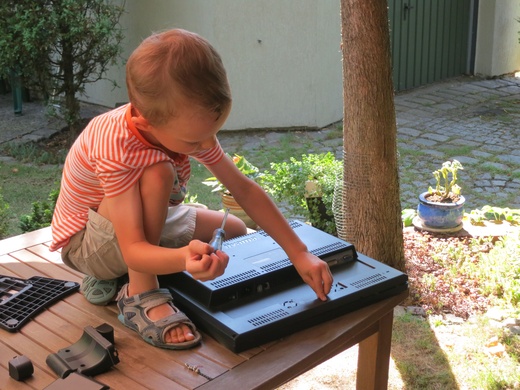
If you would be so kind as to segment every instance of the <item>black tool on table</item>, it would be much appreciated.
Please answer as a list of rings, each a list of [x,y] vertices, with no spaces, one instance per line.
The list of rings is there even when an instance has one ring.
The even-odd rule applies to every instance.
[[[214,248],[215,251],[220,250],[222,250],[222,244],[225,239],[225,232],[224,228],[227,218],[229,212],[229,208],[227,208],[225,212],[223,220],[220,228],[215,229],[210,245]]]

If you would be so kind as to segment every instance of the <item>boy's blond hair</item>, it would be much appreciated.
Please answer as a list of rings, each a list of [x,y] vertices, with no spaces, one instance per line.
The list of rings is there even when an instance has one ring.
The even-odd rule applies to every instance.
[[[126,81],[130,101],[145,119],[153,125],[162,125],[171,117],[176,115],[176,107],[175,102],[179,99],[185,98],[212,112],[221,113],[227,110],[231,103],[231,95],[226,73],[220,56],[207,40],[194,33],[179,29],[174,29],[160,33],[154,34],[144,40],[129,57],[126,67]]]

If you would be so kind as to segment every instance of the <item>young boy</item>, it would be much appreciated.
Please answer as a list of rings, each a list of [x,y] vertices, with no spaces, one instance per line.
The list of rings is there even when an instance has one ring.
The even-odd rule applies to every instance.
[[[159,288],[157,275],[186,271],[199,281],[211,280],[223,274],[229,259],[226,253],[214,250],[208,243],[223,217],[221,212],[189,207],[182,204],[190,174],[189,157],[195,158],[206,166],[227,188],[252,219],[280,244],[303,279],[315,292],[320,300],[325,300],[332,284],[332,276],[326,263],[308,252],[269,197],[256,183],[245,177],[225,155],[216,136],[229,114],[231,107],[231,96],[226,74],[219,55],[207,41],[192,32],[175,29],[148,37],[133,53],[127,61],[127,85],[130,103],[93,119],[71,147],[64,166],[61,188],[52,223],[53,239],[51,250],[62,248],[61,255],[65,264],[86,274],[81,290],[90,303],[106,304],[113,300],[118,288],[118,280],[128,273],[128,283],[122,287],[117,298],[120,322],[139,333],[145,341],[158,347],[173,349],[186,349],[198,344],[201,338],[192,322],[174,306],[168,290]],[[246,234],[245,224],[230,214],[225,227],[227,238]]]

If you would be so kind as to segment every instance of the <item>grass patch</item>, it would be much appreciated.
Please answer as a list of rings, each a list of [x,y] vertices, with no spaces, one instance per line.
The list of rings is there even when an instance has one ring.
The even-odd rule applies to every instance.
[[[474,147],[470,146],[461,146],[454,148],[444,147],[438,148],[448,156],[449,159],[449,156],[466,156],[471,154],[471,153],[474,149]]]
[[[503,169],[495,165],[491,162],[486,162],[480,166],[480,171],[492,174],[509,174],[509,169]],[[499,164],[503,165],[503,162]]]
[[[269,169],[271,162],[278,162],[287,161],[292,156],[300,156],[311,148],[312,144],[308,141],[301,144],[301,140],[295,143],[295,139],[298,135],[294,132],[286,132],[280,136],[278,142],[275,146],[271,145],[265,145],[261,148],[264,151],[262,160],[259,162],[264,169]]]
[[[343,130],[343,126],[341,125],[337,125],[334,129],[333,131],[329,132],[326,138],[324,139],[331,140],[337,140],[335,139],[343,140],[343,135],[344,137]]]
[[[19,225],[21,216],[30,213],[32,208],[32,203],[37,201],[46,202],[51,191],[59,186],[59,182],[61,178],[61,168],[55,165],[37,166],[19,163],[0,163],[0,182],[2,183],[1,192],[5,202],[9,204],[7,236],[17,235],[23,233]]]
[[[434,332],[432,331],[428,322],[421,318],[405,314],[394,319],[392,342],[392,356],[401,375],[403,381],[408,389],[453,389],[458,388],[456,380],[451,370],[450,364],[444,353],[438,343]]]
[[[403,158],[406,157],[421,157],[425,155],[425,153],[421,150],[411,148],[399,147],[398,150],[399,157]]]
[[[64,148],[58,150],[50,151],[43,149],[36,143],[32,142],[26,143],[8,143],[0,149],[1,154],[13,157],[18,161],[22,163],[30,163],[35,165],[54,164],[63,164],[68,150]]]
[[[487,342],[494,336],[499,335],[504,332],[491,326],[488,319],[484,317],[476,317],[473,322],[469,321],[456,326],[441,326],[435,329],[436,339],[445,340],[445,344],[441,346],[450,365],[452,371],[458,382],[463,388],[476,389],[517,389],[520,382],[520,373],[518,369],[518,362],[510,352],[501,356],[497,356],[489,353],[486,347]],[[514,340],[518,340],[518,336],[513,336]],[[457,387],[445,387],[449,388],[459,388]]]
[[[436,316],[430,316],[429,321],[408,314],[394,318],[392,342],[392,357],[407,389],[518,389],[520,384],[520,374],[518,356],[520,344],[520,337],[490,326],[488,318],[480,316],[473,321],[469,321],[456,325],[446,325]],[[506,348],[506,353],[500,357],[489,353],[486,347],[487,341],[497,335]]]

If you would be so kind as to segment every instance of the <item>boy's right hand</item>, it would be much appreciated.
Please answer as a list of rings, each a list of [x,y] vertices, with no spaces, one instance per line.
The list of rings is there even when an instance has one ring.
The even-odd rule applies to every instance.
[[[199,240],[192,240],[188,246],[188,253],[185,260],[186,266],[186,271],[190,273],[195,280],[205,281],[215,279],[223,274],[227,266],[229,260],[229,256],[226,253],[219,250],[215,252],[212,246]]]

